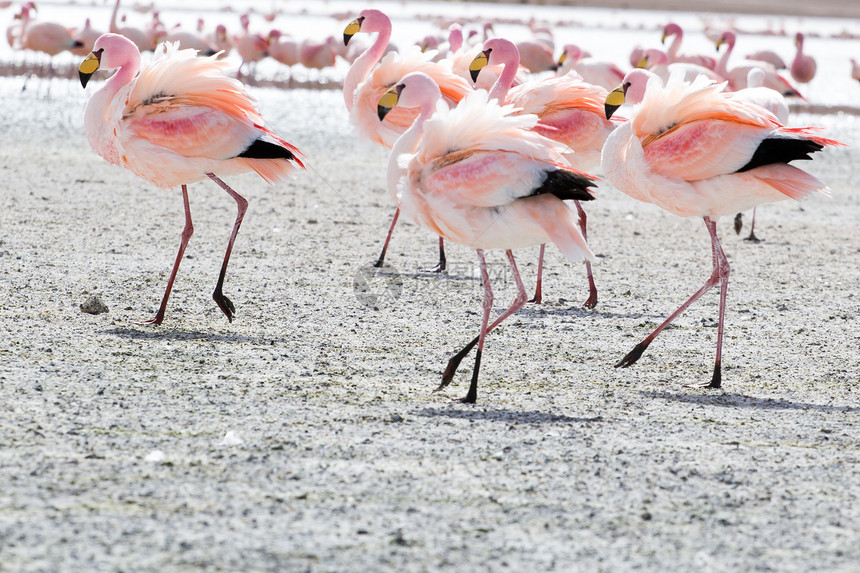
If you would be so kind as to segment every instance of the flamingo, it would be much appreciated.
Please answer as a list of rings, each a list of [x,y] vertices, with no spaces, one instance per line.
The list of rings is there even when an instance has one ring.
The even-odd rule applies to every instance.
[[[772,113],[780,124],[786,125],[788,121],[789,109],[784,97],[779,92],[763,86],[765,74],[761,68],[751,68],[748,73],[747,88],[731,93],[730,97],[743,100],[757,105]],[[753,233],[756,219],[757,207],[754,207],[750,227],[750,233],[744,240],[750,242],[759,243],[760,239]],[[738,235],[742,227],[742,216],[739,212],[735,218],[735,231]]]
[[[112,13],[109,26],[109,32],[122,35],[131,40],[138,48],[141,52],[146,51],[152,51],[155,46],[150,40],[145,31],[139,28],[128,26],[121,27],[117,25],[117,17],[121,0],[116,0]]]
[[[299,63],[309,70],[314,69],[320,72],[326,68],[334,66],[336,62],[337,50],[334,37],[330,36],[323,41],[308,38],[302,41],[299,47]]]
[[[267,55],[268,45],[267,39],[259,34],[249,32],[249,25],[250,21],[247,13],[240,16],[240,22],[242,29],[241,35],[232,37],[234,47],[242,59],[237,75],[241,78],[243,66],[248,68],[248,75],[254,78],[254,70],[256,62],[260,61]]]
[[[31,11],[36,9],[32,2],[27,2],[22,7],[20,14],[21,24],[19,40],[20,48],[43,53],[49,55],[49,78],[53,78],[54,73],[53,64],[53,58],[61,52],[73,49],[82,45],[80,41],[75,40],[72,36],[70,30],[60,24],[52,22],[31,21]],[[26,82],[22,89],[26,89]]]
[[[270,57],[289,68],[298,63],[299,63],[299,46],[297,42],[289,36],[285,36],[279,29],[272,29],[269,34],[268,39],[268,53]]]
[[[614,88],[623,78],[625,74],[619,67],[611,62],[600,60],[592,57],[586,56],[579,46],[572,44],[568,44],[563,47],[563,51],[558,61],[558,75],[564,75],[573,70],[586,82],[609,90]]]
[[[666,54],[670,63],[679,62],[696,64],[712,70],[716,67],[716,60],[712,57],[701,55],[679,55],[680,48],[683,38],[683,30],[677,23],[671,22],[664,26],[661,39],[661,43],[665,44],[666,38],[673,37],[673,40],[666,52]]]
[[[218,24],[213,32],[207,38],[211,44],[215,47],[219,54],[219,59],[225,58],[233,48],[232,40],[227,32],[226,26],[222,24]]]
[[[94,44],[95,40],[104,33],[91,27],[90,19],[86,17],[85,22],[83,27],[73,32],[73,39],[81,44],[79,47],[75,47],[70,50],[74,55],[83,57],[90,53]]]
[[[682,62],[669,63],[668,56],[660,50],[646,50],[638,66],[647,69],[659,77],[664,81],[668,80],[669,76],[674,73],[683,74],[684,81],[692,81],[699,76],[704,76],[714,82],[719,83],[726,80],[717,72],[697,64]]]
[[[565,157],[575,169],[590,170],[599,167],[601,150],[607,137],[614,127],[610,121],[604,118],[603,102],[607,93],[606,89],[582,82],[575,76],[552,77],[538,82],[530,82],[511,88],[514,73],[518,70],[519,58],[517,47],[511,42],[502,38],[492,38],[483,43],[483,50],[476,58],[471,67],[474,76],[478,76],[485,65],[501,64],[503,71],[489,93],[489,97],[503,104],[511,104],[521,113],[538,115],[539,120],[534,129],[542,135],[565,145]],[[585,261],[589,286],[589,297],[582,306],[593,309],[597,302],[597,292],[590,261]],[[540,303],[542,296],[541,289],[544,246],[540,247],[537,285],[533,302]],[[583,236],[587,238],[586,226],[587,217],[579,202],[575,201]]]
[[[400,54],[391,53],[382,58],[391,34],[391,22],[387,15],[375,8],[361,11],[358,17],[347,25],[344,31],[344,43],[348,44],[353,36],[360,32],[377,33],[377,38],[370,47],[355,60],[347,73],[343,86],[344,99],[352,123],[357,126],[360,133],[377,143],[390,148],[403,132],[412,125],[420,110],[401,105],[390,113],[386,122],[379,122],[376,118],[378,99],[395,83],[409,72],[420,71],[432,77],[439,87],[447,105],[456,105],[465,95],[473,90],[467,81],[453,72],[451,62],[447,60],[433,62],[432,55],[421,52],[419,47],[414,46]],[[382,268],[392,233],[399,216],[399,207],[395,212],[380,255],[374,265]],[[443,238],[439,238],[439,263],[431,271],[442,272],[446,267]]]
[[[790,73],[793,79],[800,83],[808,83],[814,78],[817,66],[814,58],[803,52],[804,36],[802,32],[797,32],[795,38],[796,53],[794,58],[790,67]]]
[[[420,108],[420,112],[413,125],[403,133],[392,148],[387,170],[387,182],[405,216],[449,240],[475,248],[480,264],[484,288],[483,313],[480,334],[449,360],[440,389],[450,384],[462,359],[477,345],[476,357],[470,387],[462,402],[473,403],[477,400],[477,384],[486,334],[525,304],[526,294],[511,250],[553,241],[570,261],[594,257],[579,230],[575,213],[563,200],[589,200],[593,198],[587,189],[594,184],[592,177],[569,167],[562,155],[565,146],[540,135],[534,128],[538,120],[536,115],[515,114],[512,106],[501,106],[484,91],[475,91],[467,96],[453,110],[439,104],[441,93],[433,79],[420,72],[409,73],[379,99],[379,116],[382,120],[397,105]],[[517,296],[512,305],[490,325],[493,297],[484,253],[485,249],[505,249],[517,288]]]
[[[194,33],[177,29],[171,30],[163,30],[155,32],[155,43],[168,42],[174,42],[179,44],[180,48],[196,50],[202,56],[210,56],[215,54],[220,50],[206,38],[204,36]]]
[[[623,84],[610,93],[606,101],[606,115],[610,116],[622,103],[640,104],[632,113],[629,121],[615,129],[608,138],[602,154],[602,164],[607,180],[620,190],[638,200],[655,204],[676,215],[702,217],[711,239],[713,271],[705,284],[615,366],[627,367],[635,363],[660,332],[698,298],[717,284],[721,285],[715,366],[710,382],[698,387],[717,388],[721,387],[721,359],[726,298],[730,268],[716,232],[716,218],[749,209],[758,204],[790,198],[800,199],[814,192],[827,193],[827,187],[813,176],[789,164],[793,160],[810,159],[809,154],[841,143],[817,136],[812,128],[786,128],[764,109],[722,92],[723,86],[700,77],[689,84],[676,75],[664,87],[661,80],[646,70],[634,70],[625,77]]]
[[[782,95],[802,97],[799,91],[790,84],[786,79],[779,75],[773,67],[764,62],[750,62],[734,66],[730,70],[727,66],[735,45],[736,37],[734,32],[726,29],[715,42],[718,51],[723,44],[728,47],[719,60],[715,71],[727,80],[731,89],[735,91],[747,87],[748,70],[753,67],[761,67],[765,73],[764,86],[779,91]]]
[[[553,71],[557,70],[557,66],[552,49],[544,41],[534,40],[527,40],[516,43],[516,46],[520,55],[520,61],[523,67],[532,73],[538,73],[544,71]]]
[[[263,126],[263,120],[241,83],[225,74],[227,63],[213,58],[197,57],[194,50],[179,50],[177,44],[164,44],[147,67],[140,68],[140,52],[133,42],[121,35],[108,33],[95,41],[94,50],[78,67],[83,87],[98,69],[119,70],[88,101],[84,117],[84,126],[90,146],[110,163],[123,166],[156,186],[167,188],[181,185],[185,217],[179,250],[158,311],[147,323],[157,325],[162,323],[170,293],[186,246],[193,232],[187,188],[187,184],[209,177],[237,202],[238,212],[212,297],[231,322],[235,312],[234,305],[222,291],[227,266],[234,242],[247,207],[247,201],[217,176],[253,171],[271,184],[304,167],[299,150]]]

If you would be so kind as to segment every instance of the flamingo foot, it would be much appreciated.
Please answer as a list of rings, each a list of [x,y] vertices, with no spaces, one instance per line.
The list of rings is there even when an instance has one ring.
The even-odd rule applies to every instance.
[[[743,240],[746,242],[756,243],[756,244],[761,242],[761,239],[760,239],[751,231],[750,235]]]
[[[686,385],[685,387],[693,389],[716,389],[721,388],[721,368],[720,364],[716,364],[714,370],[713,376],[711,381],[707,383],[693,384]]]
[[[538,304],[538,305],[542,303],[542,294],[540,291],[536,291],[534,297],[527,302],[529,303]]]
[[[476,337],[471,341],[460,351],[450,359],[443,375],[441,384],[437,389],[438,392],[448,386],[453,379],[459,366],[462,361],[479,341],[479,337]]]
[[[583,308],[590,309],[594,309],[598,301],[597,294],[596,291],[591,293],[586,301],[582,305]]]
[[[438,264],[431,268],[423,269],[422,268],[422,272],[433,273],[442,273],[446,271],[446,260],[440,260]]]
[[[482,350],[479,348],[476,352],[476,356],[475,365],[469,390],[465,396],[458,401],[462,403],[472,404],[476,403],[477,395],[477,383],[481,360]]]
[[[164,315],[160,313],[154,317],[150,319],[139,322],[138,324],[144,326],[152,325],[157,326],[162,324]]]
[[[625,368],[635,363],[642,355],[647,348],[649,343],[644,341],[640,343],[620,361],[615,365],[615,369],[620,367]]]
[[[213,294],[213,299],[222,311],[227,317],[229,322],[231,322],[235,314],[235,308],[231,300],[218,289]]]

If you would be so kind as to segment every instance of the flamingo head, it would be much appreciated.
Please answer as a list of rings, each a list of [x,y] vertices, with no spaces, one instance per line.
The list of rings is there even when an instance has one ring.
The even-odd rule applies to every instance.
[[[122,67],[137,60],[138,64],[140,57],[138,47],[124,36],[118,34],[106,33],[99,37],[94,43],[92,52],[79,64],[79,75],[82,86],[85,88],[92,75],[101,68],[109,70]]]
[[[483,50],[477,55],[469,65],[470,75],[473,81],[476,82],[481,70],[488,65],[501,64],[510,65],[518,67],[519,63],[519,52],[517,48],[513,43],[506,39],[497,37],[486,40],[482,46]]]
[[[381,122],[395,106],[419,108],[423,110],[432,109],[441,98],[441,92],[435,81],[423,72],[411,72],[403,77],[399,82],[382,95],[378,101],[378,115]]]
[[[735,44],[736,37],[734,31],[728,30],[721,34],[719,38],[715,41],[716,49],[718,52],[720,48],[723,44],[728,45],[729,49],[733,48]]]
[[[641,103],[644,98],[646,90],[649,84],[656,82],[662,83],[654,73],[643,69],[635,69],[628,73],[624,78],[621,84],[608,94],[605,100],[605,111],[607,120],[610,119],[617,109],[626,103],[635,104]]]
[[[802,32],[797,32],[795,36],[795,46],[800,49],[803,45],[804,40],[804,36]]]
[[[390,34],[391,26],[389,17],[384,13],[375,9],[365,9],[360,12],[358,17],[347,25],[343,33],[344,45],[348,44],[353,35],[359,32],[365,32],[369,33],[376,32],[380,32],[387,30]]]
[[[669,23],[664,26],[661,39],[661,43],[665,44],[666,39],[671,36],[680,35],[682,32],[680,26],[675,23]]]

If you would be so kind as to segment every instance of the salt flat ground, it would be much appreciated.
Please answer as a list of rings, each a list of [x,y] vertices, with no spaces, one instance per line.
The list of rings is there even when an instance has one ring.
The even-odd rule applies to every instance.
[[[252,175],[229,180],[251,203],[232,258],[225,290],[238,308],[230,325],[210,298],[235,212],[234,203],[210,182],[190,188],[195,230],[162,327],[138,326],[156,311],[184,222],[179,193],[161,191],[95,156],[81,133],[85,95],[72,83],[53,82],[50,101],[4,78],[0,165],[0,571],[175,571],[678,570],[857,571],[860,560],[860,343],[858,150],[827,150],[803,166],[830,184],[832,196],[768,205],[759,210],[759,244],[744,243],[722,219],[719,228],[732,266],[722,391],[695,391],[682,385],[709,380],[716,337],[717,293],[710,293],[666,331],[633,368],[617,371],[612,365],[702,283],[710,271],[709,243],[702,221],[676,218],[603,185],[588,212],[601,303],[591,312],[578,307],[586,295],[584,270],[548,249],[544,305],[527,307],[488,338],[477,406],[453,402],[467,387],[471,365],[468,359],[449,390],[434,393],[447,358],[478,331],[481,291],[473,251],[450,245],[451,273],[441,277],[419,271],[435,262],[435,237],[410,224],[395,231],[387,276],[369,273],[393,210],[384,188],[385,151],[356,142],[338,92],[254,90],[272,127],[306,152],[314,171],[270,189]],[[794,116],[794,125],[822,125],[827,135],[855,146],[860,132],[856,115]],[[501,253],[490,256],[498,313],[515,293]],[[527,288],[533,286],[537,250],[518,253]],[[78,307],[95,294],[111,309],[107,314],[87,315]]]

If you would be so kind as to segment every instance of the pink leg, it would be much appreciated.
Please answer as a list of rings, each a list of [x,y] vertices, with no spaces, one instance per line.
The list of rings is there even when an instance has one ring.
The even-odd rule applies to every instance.
[[[587,278],[589,286],[589,298],[581,305],[585,308],[591,309],[595,307],[598,301],[597,288],[593,276],[592,266],[590,261],[586,260],[585,263],[587,274]],[[587,216],[579,201],[573,201],[578,211],[580,227],[583,237],[587,243]]]
[[[232,197],[237,203],[238,211],[233,230],[230,237],[216,286],[212,296],[215,301],[227,317],[231,323],[236,310],[231,300],[223,294],[222,289],[228,263],[234,244],[239,229],[247,209],[248,204],[247,200],[236,192],[220,179],[211,173],[206,173],[209,177]]]
[[[377,261],[373,266],[379,268],[384,265],[384,261],[387,251],[392,234],[398,220],[400,212],[399,207],[396,210],[389,229],[388,233],[384,242],[383,248]]]
[[[750,227],[750,232],[749,236],[744,239],[745,241],[758,243],[762,241],[755,235],[754,230],[756,215],[757,206],[753,208],[752,219]]]
[[[181,240],[179,250],[160,305],[155,317],[144,322],[141,324],[149,324],[160,325],[164,318],[167,304],[174,282],[176,276],[188,242],[193,234],[193,226],[190,212],[190,208],[186,184],[181,186],[183,198],[185,217],[185,225],[181,235]]]
[[[538,266],[535,293],[533,299],[529,300],[528,302],[536,304],[541,304],[542,300],[542,274],[545,250],[545,244],[541,244],[540,246]]]
[[[721,384],[721,356],[723,336],[725,306],[730,268],[716,233],[716,225],[708,216],[704,220],[712,241],[713,270],[711,275],[703,286],[629,353],[614,367],[627,367],[635,363],[661,331],[700,297],[718,283],[721,283],[717,349],[714,372],[710,383],[698,387],[720,388]]]
[[[481,263],[482,279],[484,281],[485,293],[483,305],[484,313],[482,323],[481,333],[454,356],[450,360],[443,377],[443,381],[437,390],[441,390],[450,383],[461,361],[477,343],[476,361],[471,383],[468,393],[461,401],[465,403],[475,403],[477,395],[477,383],[484,340],[486,335],[490,332],[509,316],[519,310],[526,303],[526,293],[511,250],[505,251],[511,265],[512,272],[517,288],[517,296],[510,307],[488,326],[489,314],[492,308],[493,296],[482,249],[477,249],[478,255]]]

